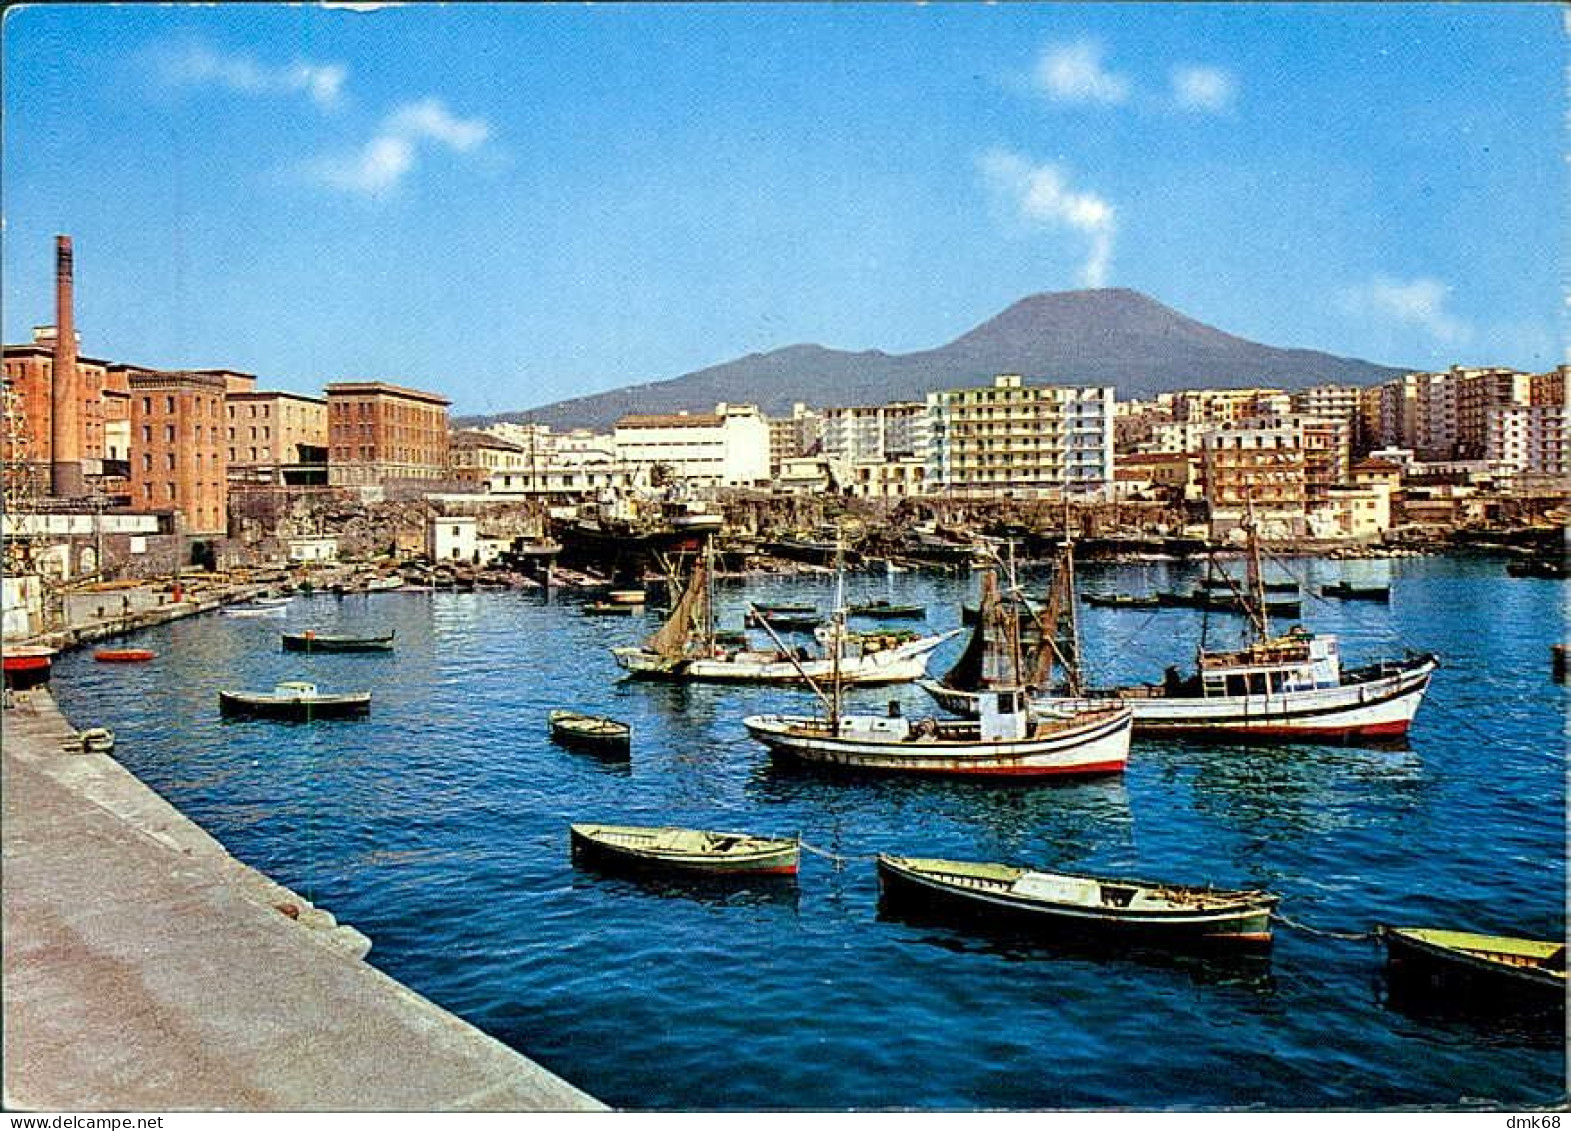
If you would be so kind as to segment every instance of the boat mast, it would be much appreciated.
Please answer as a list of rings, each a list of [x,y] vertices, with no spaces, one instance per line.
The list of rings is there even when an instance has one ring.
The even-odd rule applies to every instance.
[[[714,555],[713,551],[714,533],[710,532],[706,536],[704,542],[705,584],[703,620],[703,634],[704,654],[711,657],[715,655],[714,588]]]
[[[1252,495],[1246,494],[1246,513],[1245,526],[1247,537],[1246,580],[1247,597],[1245,606],[1258,640],[1263,641],[1270,639],[1270,631],[1260,559],[1259,539],[1252,503]]]
[[[1083,693],[1083,681],[1081,667],[1081,644],[1078,628],[1076,577],[1072,534],[1067,521],[1059,575],[1057,582],[1062,591],[1062,606],[1067,616],[1067,635],[1060,658],[1065,670],[1065,683],[1071,695],[1078,696]]]
[[[830,645],[832,658],[831,665],[831,687],[829,729],[831,735],[838,735],[842,703],[841,656],[845,631],[843,528],[837,524],[835,550],[835,595],[831,618]]]

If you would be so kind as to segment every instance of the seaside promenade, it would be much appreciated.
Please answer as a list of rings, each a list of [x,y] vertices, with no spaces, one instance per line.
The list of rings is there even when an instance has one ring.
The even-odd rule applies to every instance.
[[[72,752],[77,734],[45,688],[15,693],[3,715],[3,913],[4,1103],[11,1111],[388,1111],[605,1111],[598,1101],[367,964],[365,936],[240,861],[106,754]]]

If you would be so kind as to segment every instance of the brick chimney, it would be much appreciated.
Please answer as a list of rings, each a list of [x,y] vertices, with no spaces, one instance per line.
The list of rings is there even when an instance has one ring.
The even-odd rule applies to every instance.
[[[73,258],[71,237],[59,234],[56,239],[56,332],[52,369],[51,398],[51,494],[57,497],[80,497],[86,494],[82,457],[82,393],[77,364],[77,350],[73,304]]]

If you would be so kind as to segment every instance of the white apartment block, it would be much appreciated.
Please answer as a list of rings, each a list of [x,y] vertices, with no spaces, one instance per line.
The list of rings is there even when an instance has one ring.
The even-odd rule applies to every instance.
[[[770,434],[767,422],[755,406],[720,403],[714,413],[634,414],[619,418],[612,433],[617,463],[663,468],[671,478],[693,486],[744,486],[769,480]]]
[[[1000,375],[988,386],[932,392],[927,397],[928,422],[927,491],[965,495],[1012,495],[1022,497],[1057,497],[1066,494],[1088,497],[1111,497],[1114,479],[1113,454],[1114,388],[1026,385],[1019,375]]]
[[[780,473],[784,461],[814,454],[818,449],[823,435],[823,416],[799,402],[794,404],[790,417],[771,417],[767,419],[769,431],[769,468],[772,477]]]
[[[1500,406],[1489,409],[1484,457],[1486,461],[1500,463],[1519,473],[1559,476],[1571,475],[1571,445],[1568,441],[1571,409],[1563,405],[1522,405]]]
[[[928,445],[928,420],[926,403],[899,402],[881,405],[825,408],[822,413],[822,453],[828,458],[854,463],[914,456],[925,459]]]

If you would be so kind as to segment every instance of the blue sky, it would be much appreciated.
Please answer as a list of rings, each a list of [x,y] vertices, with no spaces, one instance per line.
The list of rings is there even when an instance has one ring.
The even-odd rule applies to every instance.
[[[773,5],[282,7],[51,6],[8,9],[4,23],[3,209],[4,340],[15,343],[52,318],[53,234],[71,233],[77,251],[77,322],[87,354],[160,367],[232,367],[258,373],[264,387],[310,392],[344,377],[395,380],[448,394],[456,412],[508,411],[654,379],[798,342],[901,352],[944,344],[1029,293],[1105,285],[1132,287],[1244,338],[1425,368],[1465,362],[1543,369],[1562,361],[1566,182],[1563,157],[1565,30],[1554,5],[1065,5]]]

